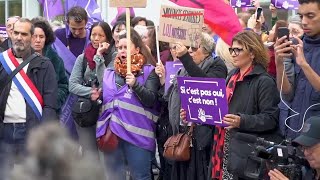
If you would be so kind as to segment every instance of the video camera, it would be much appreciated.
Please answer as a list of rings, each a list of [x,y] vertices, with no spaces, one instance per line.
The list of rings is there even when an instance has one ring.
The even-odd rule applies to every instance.
[[[308,166],[308,162],[302,157],[302,152],[298,149],[292,145],[290,140],[285,140],[281,143],[277,144],[273,142],[264,140],[265,139],[248,134],[241,133],[237,133],[236,138],[245,142],[251,143],[255,146],[254,150],[249,157],[247,165],[244,174],[248,179],[267,179],[269,170],[277,169],[283,173],[287,177],[291,180],[298,180],[302,179],[302,166]]]

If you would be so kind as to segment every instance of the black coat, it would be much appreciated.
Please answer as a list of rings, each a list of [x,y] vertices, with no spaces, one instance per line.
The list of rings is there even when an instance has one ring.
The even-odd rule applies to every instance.
[[[230,130],[230,142],[229,151],[228,170],[233,173],[235,172],[231,170],[235,168],[237,172],[243,173],[247,165],[246,163],[248,155],[254,150],[254,146],[248,145],[248,142],[244,142],[234,137],[236,132],[246,133],[264,138],[267,140],[278,142],[282,140],[278,128],[278,121],[279,111],[278,106],[280,99],[275,80],[271,77],[261,65],[256,65],[251,73],[244,77],[243,81],[236,82],[236,84],[231,101],[229,103],[229,113],[239,115],[240,117],[240,127],[235,129]],[[230,77],[239,71],[239,68],[230,73]],[[226,81],[229,82],[230,78]],[[231,87],[232,83],[229,84]]]
[[[56,74],[53,66],[49,59],[40,56],[30,62],[27,71],[27,75],[31,80],[42,96],[44,105],[42,111],[42,117],[41,121],[57,119],[56,113],[57,101],[57,87]],[[12,81],[6,85],[0,96],[0,126],[3,122],[6,103],[8,98],[11,86]],[[30,107],[26,101],[26,117],[27,127],[30,128],[36,126],[40,122],[31,107]],[[8,75],[0,62],[0,83],[3,79],[8,77]],[[3,133],[0,127],[0,138]]]

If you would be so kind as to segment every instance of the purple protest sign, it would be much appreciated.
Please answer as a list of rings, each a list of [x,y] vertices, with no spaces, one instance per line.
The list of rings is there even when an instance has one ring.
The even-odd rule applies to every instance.
[[[281,9],[293,10],[297,10],[299,6],[299,4],[298,0],[271,0],[271,2],[276,8]]]
[[[206,78],[184,77],[177,77],[182,108],[186,110],[187,114],[187,121],[204,124],[216,125],[221,126],[227,126],[222,122],[222,118],[228,113],[228,106],[226,94],[226,84],[225,79],[215,78]]]
[[[175,77],[180,68],[184,67],[183,66],[182,63],[178,61],[178,62],[169,61],[167,62],[166,63],[166,67],[165,65],[166,71],[166,75],[165,88],[165,92],[167,92],[167,91],[171,85],[173,80]]]
[[[253,7],[253,5],[252,0],[231,0],[230,3],[230,4],[233,8],[248,7]]]
[[[6,30],[6,26],[4,25],[0,25],[0,36],[4,38],[7,38],[8,36]]]

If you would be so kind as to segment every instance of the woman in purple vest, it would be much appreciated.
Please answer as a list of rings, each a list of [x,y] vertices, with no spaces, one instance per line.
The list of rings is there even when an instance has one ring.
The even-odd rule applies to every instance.
[[[127,41],[126,34],[121,34],[119,37],[118,54],[114,61],[114,67],[106,69],[103,78],[103,112],[97,123],[97,139],[101,138],[107,130],[111,130],[118,138],[118,146],[115,151],[105,153],[106,174],[109,179],[126,180],[126,171],[129,171],[134,180],[151,180],[151,174],[150,170],[152,157],[156,148],[155,139],[155,129],[158,116],[158,111],[156,106],[157,102],[157,94],[160,84],[158,76],[154,73],[154,67],[155,63],[152,56],[143,43],[138,33],[131,28],[131,72],[127,72]]]
[[[183,68],[178,72],[177,76],[201,77],[222,78],[226,78],[227,74],[227,68],[223,61],[219,57],[215,58],[211,57],[215,47],[215,44],[211,36],[205,33],[202,33],[199,39],[197,48],[192,47],[188,48],[180,43],[175,43],[174,48],[179,59],[183,63]],[[192,140],[193,148],[191,148],[191,156],[189,161],[182,162],[174,161],[172,167],[171,180],[205,180],[207,177],[208,167],[210,160],[210,153],[213,141],[213,133],[214,127],[212,126],[196,124],[193,132],[193,136]],[[181,132],[187,132],[190,124],[187,125],[181,122],[180,112],[181,104],[180,97],[178,91],[178,87],[176,79],[174,79],[173,83],[169,88],[166,96],[163,97],[168,100],[169,120],[174,134]],[[163,66],[158,65],[155,72],[161,76],[160,80],[161,84],[165,82],[164,71]]]

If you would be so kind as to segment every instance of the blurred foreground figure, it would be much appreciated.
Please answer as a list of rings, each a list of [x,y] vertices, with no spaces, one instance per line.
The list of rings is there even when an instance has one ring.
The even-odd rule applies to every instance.
[[[88,154],[85,156],[81,156],[78,149],[79,146],[72,140],[68,136],[66,130],[61,127],[56,123],[50,122],[38,127],[31,131],[27,141],[27,150],[29,154],[23,165],[15,168],[11,174],[11,180],[43,180],[41,179],[50,180],[77,180],[100,179],[105,179],[102,167],[94,163],[93,157]]]

